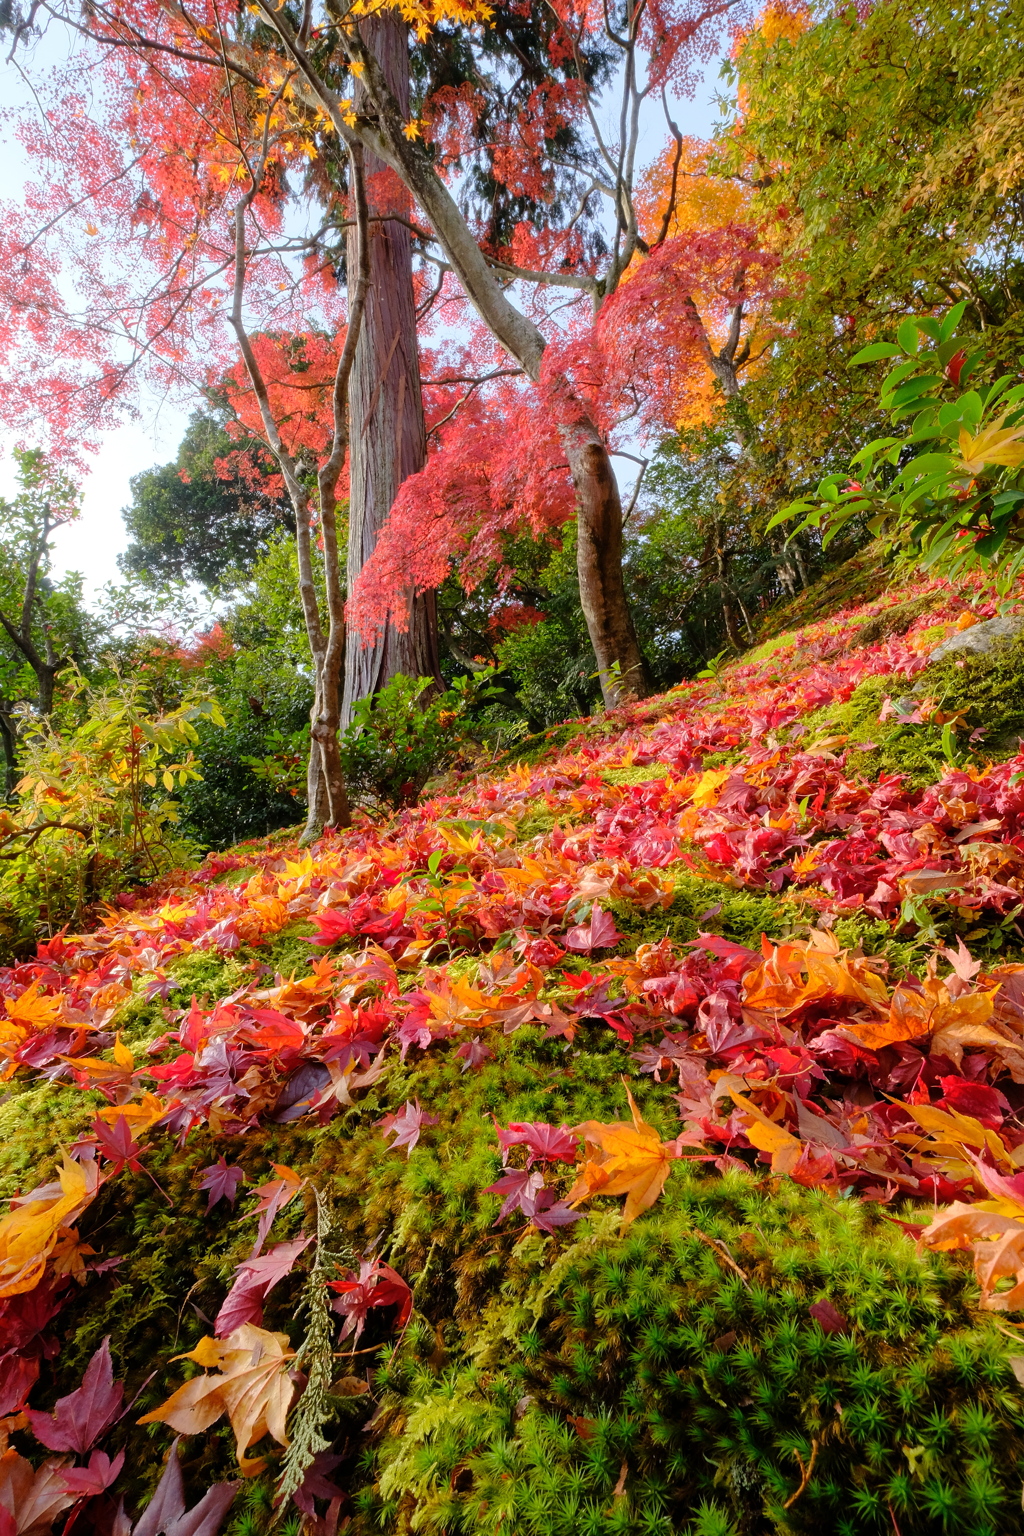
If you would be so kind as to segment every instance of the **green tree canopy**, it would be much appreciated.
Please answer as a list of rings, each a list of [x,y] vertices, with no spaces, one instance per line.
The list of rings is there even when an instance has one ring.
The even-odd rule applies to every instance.
[[[291,526],[291,517],[261,449],[236,443],[216,414],[195,412],[173,462],[140,473],[132,479],[133,502],[122,513],[131,541],[118,563],[125,574],[158,586],[170,582],[193,581],[213,590],[249,572],[280,528]]]

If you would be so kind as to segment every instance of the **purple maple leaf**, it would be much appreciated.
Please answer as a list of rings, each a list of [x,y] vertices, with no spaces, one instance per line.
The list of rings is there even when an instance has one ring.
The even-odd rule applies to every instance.
[[[457,1048],[455,1054],[463,1060],[462,1072],[480,1065],[486,1060],[492,1058],[494,1052],[477,1036],[470,1042],[465,1042]]]
[[[293,1495],[293,1501],[299,1510],[311,1517],[315,1515],[314,1497],[329,1500],[345,1498],[344,1492],[330,1480],[330,1474],[344,1460],[342,1456],[322,1451],[317,1454],[306,1470],[303,1482]]]
[[[113,1125],[109,1127],[98,1115],[91,1128],[96,1137],[100,1152],[114,1164],[109,1175],[114,1178],[126,1165],[134,1173],[141,1173],[143,1169],[138,1159],[141,1147],[133,1138],[128,1120],[120,1114]]]
[[[501,1178],[483,1191],[485,1193],[495,1193],[504,1197],[504,1202],[495,1221],[495,1225],[501,1222],[513,1211],[519,1209],[525,1211],[525,1202],[529,1201],[531,1209],[535,1208],[537,1194],[544,1188],[544,1175],[539,1171],[507,1169]]]
[[[112,1460],[103,1451],[94,1450],[86,1467],[68,1469],[62,1473],[66,1490],[77,1498],[99,1495],[112,1485],[119,1474],[126,1456],[122,1449]]]
[[[578,925],[568,930],[564,940],[566,947],[577,952],[589,953],[595,949],[613,947],[620,942],[622,936],[617,932],[612,914],[605,912],[596,901],[592,909],[589,924]]]
[[[80,1388],[57,1401],[53,1414],[32,1410],[26,1411],[30,1426],[37,1440],[49,1449],[58,1452],[72,1451],[84,1456],[114,1423],[120,1412],[124,1389],[122,1383],[114,1383],[108,1336],[94,1354],[87,1367]]]
[[[428,1114],[422,1110],[417,1099],[414,1103],[407,1102],[397,1114],[386,1114],[378,1124],[384,1127],[383,1136],[395,1135],[395,1139],[390,1145],[391,1151],[405,1145],[407,1158],[417,1144],[423,1127],[438,1124],[438,1117]]]
[[[278,1244],[264,1255],[244,1261],[237,1267],[233,1283],[217,1315],[214,1332],[222,1339],[244,1323],[262,1324],[263,1304],[271,1289],[291,1271],[298,1256],[309,1244],[312,1236],[301,1236],[296,1239]]]
[[[238,1186],[245,1177],[244,1170],[235,1165],[229,1165],[222,1154],[217,1162],[202,1170],[198,1187],[208,1193],[208,1211],[222,1199],[226,1199],[233,1206],[237,1197]]]
[[[131,1531],[124,1527],[124,1536],[216,1536],[239,1487],[237,1482],[214,1484],[192,1510],[186,1511],[182,1475],[177,1452],[178,1443],[175,1439],[162,1477],[149,1504]]]
[[[563,1201],[555,1201],[554,1195],[550,1190],[544,1189],[539,1192],[535,1200],[524,1199],[521,1208],[533,1226],[539,1230],[552,1234],[557,1227],[564,1226],[581,1219],[581,1213],[574,1211]]]

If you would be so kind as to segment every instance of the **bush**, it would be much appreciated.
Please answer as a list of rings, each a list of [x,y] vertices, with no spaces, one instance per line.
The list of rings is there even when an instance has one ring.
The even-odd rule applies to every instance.
[[[0,957],[14,955],[69,922],[80,923],[91,905],[194,859],[194,843],[177,828],[178,808],[170,793],[202,779],[193,749],[198,740],[197,723],[224,724],[215,700],[192,694],[173,711],[156,718],[142,707],[140,685],[123,685],[95,691],[81,686],[74,702],[87,704],[86,719],[63,730],[51,720],[40,721],[25,737],[16,804],[0,814]]]
[[[451,689],[427,702],[423,701],[432,679],[396,676],[372,698],[359,701],[353,707],[353,720],[341,740],[342,760],[352,803],[376,804],[394,809],[414,804],[428,780],[455,760],[467,742],[468,717],[475,706],[486,701],[493,692],[489,673],[455,679]]]

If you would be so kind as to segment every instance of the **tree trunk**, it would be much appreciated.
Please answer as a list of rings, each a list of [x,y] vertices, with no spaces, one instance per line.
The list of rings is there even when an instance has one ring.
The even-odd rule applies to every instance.
[[[0,699],[0,737],[3,747],[5,770],[3,798],[10,799],[17,781],[17,740],[9,700]]]
[[[577,559],[581,604],[597,662],[604,705],[611,708],[633,697],[645,697],[652,690],[647,668],[640,650],[626,598],[622,575],[622,510],[618,487],[606,446],[596,428],[585,419],[573,427],[563,429],[562,436],[576,493],[578,538]]]
[[[350,381],[350,495],[347,573],[349,593],[374,550],[401,483],[423,467],[427,454],[421,390],[412,271],[411,231],[402,223],[380,217],[392,213],[409,218],[409,198],[382,161],[366,153],[367,198],[370,217],[382,220],[370,224],[370,284]],[[390,623],[377,641],[364,646],[358,634],[350,633],[346,650],[342,724],[349,723],[353,703],[372,695],[397,674],[432,678],[441,685],[435,594],[427,592],[408,599],[406,632]],[[370,17],[360,26],[364,41],[373,52],[402,111],[408,114],[409,90],[408,28],[397,14]],[[349,268],[353,270],[354,232],[349,237]]]
[[[742,650],[735,612],[731,600],[732,591],[729,579],[729,565],[732,553],[724,547],[721,523],[716,518],[713,530],[715,565],[722,608],[723,622],[729,647],[738,652]]]

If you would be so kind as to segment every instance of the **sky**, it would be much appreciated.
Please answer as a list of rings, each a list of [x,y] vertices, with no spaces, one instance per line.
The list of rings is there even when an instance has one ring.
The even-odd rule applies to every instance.
[[[141,393],[139,417],[106,434],[83,482],[84,500],[80,519],[54,535],[54,572],[59,577],[72,570],[83,574],[87,599],[93,599],[105,583],[122,579],[116,560],[127,544],[127,535],[120,511],[131,502],[131,478],[142,471],[173,459],[186,426],[192,405],[189,401],[171,399],[144,388]],[[19,200],[28,172],[27,159],[11,129],[11,120],[22,109],[35,110],[32,92],[24,76],[16,66],[0,58],[0,100],[9,111],[6,123],[0,120],[0,202]],[[718,63],[713,61],[695,95],[677,114],[683,134],[708,135],[718,114],[713,105],[718,72]],[[50,52],[55,63],[63,56],[64,42],[59,39],[38,42],[27,58],[29,76],[46,70]],[[0,496],[11,495],[16,488],[11,450],[14,440],[0,431]],[[620,462],[626,498],[633,470]],[[652,153],[661,147],[664,132],[659,123]]]

